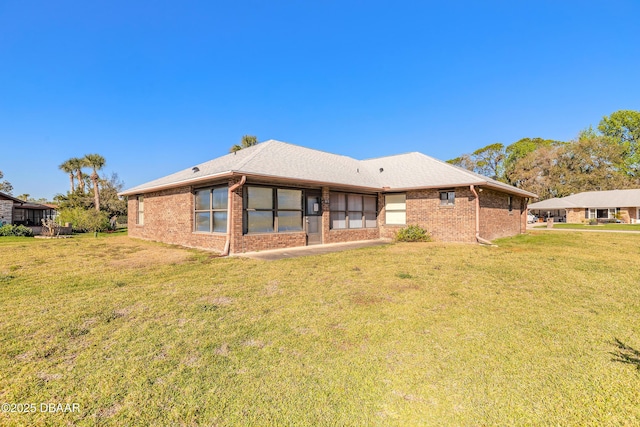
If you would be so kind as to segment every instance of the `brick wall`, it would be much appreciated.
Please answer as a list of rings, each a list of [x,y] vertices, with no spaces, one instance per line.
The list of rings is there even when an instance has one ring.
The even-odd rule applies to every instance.
[[[462,242],[475,242],[475,198],[468,187],[459,187],[454,189],[455,193],[455,203],[450,206],[441,206],[440,201],[440,189],[430,189],[411,191],[406,192],[406,217],[407,225],[418,225],[427,230],[435,241]],[[398,230],[405,226],[385,225],[384,197],[380,196],[379,204],[382,208],[378,220],[381,230],[381,236],[388,238],[393,238]]]
[[[479,193],[480,203],[480,237],[488,240],[520,234],[526,230],[526,207],[524,198],[516,196],[512,196],[512,211],[509,211],[509,203],[508,194],[485,188]]]
[[[569,208],[571,209],[566,209],[566,222],[569,223],[583,223],[585,220],[585,209],[583,208]]]
[[[4,223],[8,224],[12,224],[13,201],[9,200],[0,200],[0,226]]]
[[[136,224],[138,209],[137,197],[130,196],[128,202],[128,234],[132,237],[197,248],[219,251],[223,250],[226,237],[225,233],[193,233],[193,194],[189,186],[144,194],[144,225]]]
[[[135,196],[129,197],[129,235],[132,237],[218,251],[223,251],[226,238],[226,233],[193,233],[193,219],[194,200],[191,186],[144,194],[144,225],[136,224],[138,203]],[[419,190],[407,192],[407,224],[415,224],[427,229],[435,240],[454,242],[475,242],[475,198],[468,187],[457,187],[454,206],[440,206],[440,191],[436,189]],[[513,197],[513,211],[508,213],[508,199],[506,194],[485,189],[480,195],[481,211],[481,238],[490,239],[518,234],[526,230],[526,211],[523,198]],[[306,232],[243,234],[243,186],[232,193],[233,214],[231,218],[230,253],[236,253],[306,245]],[[393,238],[400,226],[385,225],[384,195],[378,195],[378,228],[330,230],[329,187],[322,187],[322,230],[323,244],[374,239],[381,237]],[[240,181],[239,177],[223,182],[217,182],[210,185],[226,184],[230,186]]]

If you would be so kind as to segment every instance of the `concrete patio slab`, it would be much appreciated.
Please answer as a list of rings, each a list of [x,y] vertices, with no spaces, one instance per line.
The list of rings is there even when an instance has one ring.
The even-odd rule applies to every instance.
[[[353,242],[339,243],[307,246],[291,248],[269,250],[257,252],[250,252],[230,255],[236,257],[244,257],[254,259],[269,261],[306,256],[317,255],[374,246],[380,246],[390,244],[392,240],[386,239],[377,239],[375,240],[357,241]]]

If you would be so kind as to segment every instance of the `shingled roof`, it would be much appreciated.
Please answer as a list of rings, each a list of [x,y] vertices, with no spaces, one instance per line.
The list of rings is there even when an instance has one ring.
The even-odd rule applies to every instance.
[[[604,208],[627,207],[640,207],[640,189],[626,189],[624,190],[592,191],[579,193],[565,197],[548,199],[537,203],[529,204],[529,209],[556,209],[579,208]]]
[[[186,185],[195,185],[217,178],[222,178],[234,175],[245,175],[290,180],[295,182],[355,187],[371,191],[400,191],[419,188],[440,188],[467,185],[487,186],[509,193],[535,198],[534,194],[457,167],[417,152],[363,160],[312,149],[274,140],[270,140],[251,147],[240,150],[178,172],[123,191],[120,195],[131,195]]]

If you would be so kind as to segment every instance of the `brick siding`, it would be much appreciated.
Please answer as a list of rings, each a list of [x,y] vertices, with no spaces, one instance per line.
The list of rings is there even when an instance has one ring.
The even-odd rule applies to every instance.
[[[508,194],[484,188],[483,191],[479,192],[480,204],[480,237],[489,240],[515,235],[522,233],[526,230],[527,213],[526,202],[523,197],[512,196],[512,211],[509,211],[509,205]]]
[[[136,225],[138,204],[136,196],[129,197],[129,236],[138,238],[197,248],[222,251],[226,240],[226,233],[194,233],[194,205],[193,188],[186,186],[178,188],[144,194],[144,225]],[[435,240],[451,242],[475,242],[475,199],[469,187],[457,187],[454,206],[440,206],[440,191],[436,189],[407,191],[407,224],[415,224],[427,229]],[[508,213],[508,196],[504,193],[485,189],[480,193],[481,215],[480,235],[487,240],[522,233],[526,228],[526,208],[524,199],[513,195],[513,211]],[[306,232],[243,234],[243,187],[239,187],[232,195],[233,213],[231,221],[230,253],[236,253],[306,245]],[[322,243],[333,243],[376,239],[381,237],[392,238],[401,226],[385,225],[384,194],[378,194],[378,228],[330,230],[329,187],[322,187]],[[233,185],[241,180],[235,177],[225,182],[212,182],[210,186],[224,184]],[[288,187],[287,185],[262,183],[278,187]]]

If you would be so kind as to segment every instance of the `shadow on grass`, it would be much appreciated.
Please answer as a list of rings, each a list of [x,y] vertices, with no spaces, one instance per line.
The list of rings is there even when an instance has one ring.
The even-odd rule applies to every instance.
[[[637,350],[627,345],[615,337],[612,343],[617,349],[616,351],[609,353],[615,357],[610,360],[617,362],[633,365],[636,369],[640,371],[640,351]]]

